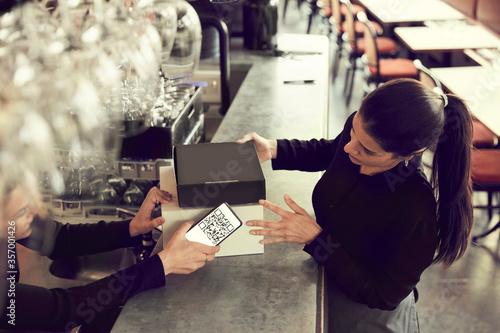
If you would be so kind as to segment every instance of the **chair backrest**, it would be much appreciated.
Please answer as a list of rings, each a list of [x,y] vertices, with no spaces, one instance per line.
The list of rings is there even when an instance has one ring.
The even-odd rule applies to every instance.
[[[443,92],[443,90],[441,82],[433,75],[429,69],[422,64],[420,60],[416,59],[415,61],[414,59],[414,64],[418,71],[419,75],[419,80],[425,85],[430,88],[438,91],[439,92]]]
[[[342,17],[340,9],[340,0],[331,0],[331,4],[332,16],[335,21],[335,22],[337,25],[341,25],[342,23]]]
[[[378,51],[376,43],[377,34],[373,25],[368,19],[365,12],[360,12],[357,16],[358,20],[364,24],[364,38],[365,50],[364,59],[368,64],[370,66],[376,66],[377,74],[379,69],[379,61]]]
[[[355,26],[355,15],[353,6],[350,0],[341,0],[340,2],[344,4],[347,8],[348,9],[345,15],[346,29],[345,33],[346,33],[348,38],[350,42],[355,44],[356,39]],[[339,13],[340,11],[340,3],[339,5]]]

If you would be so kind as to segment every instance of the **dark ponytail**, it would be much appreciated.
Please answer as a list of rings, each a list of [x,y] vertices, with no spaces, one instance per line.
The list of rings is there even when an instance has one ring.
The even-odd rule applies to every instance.
[[[423,149],[431,148],[434,152],[431,183],[434,189],[437,201],[438,235],[438,246],[434,261],[448,266],[463,256],[468,244],[473,222],[472,189],[470,173],[472,149],[472,118],[468,108],[462,99],[454,95],[444,95],[434,91],[414,79],[395,79],[384,84],[366,96],[359,110],[364,128],[380,145],[386,152],[391,152],[400,157],[410,156]]]
[[[463,256],[467,247],[473,223],[472,184],[470,175],[472,148],[472,119],[468,108],[464,101],[458,97],[451,94],[447,96],[448,104],[445,108],[445,125],[434,152],[432,176],[432,183],[436,191],[438,206],[438,238],[439,242],[437,254],[434,260],[448,266]]]

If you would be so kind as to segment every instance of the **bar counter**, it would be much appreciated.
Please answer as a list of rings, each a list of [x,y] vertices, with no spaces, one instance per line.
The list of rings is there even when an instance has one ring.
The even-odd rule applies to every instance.
[[[320,332],[324,331],[323,286],[322,273],[308,254],[302,251],[303,245],[283,243],[266,245],[263,254],[227,257],[219,257],[194,273],[187,275],[170,275],[166,277],[166,286],[138,294],[126,303],[112,331],[116,333],[161,331],[168,332]],[[329,82],[329,43],[327,37],[316,35],[280,35],[278,39],[278,49],[286,52],[281,56],[270,56],[262,51],[246,51],[237,43],[231,45],[231,64],[252,64],[250,69],[212,141],[217,142],[233,141],[252,130],[267,138],[294,138],[305,139],[326,137]],[[283,195],[287,193],[312,215],[311,193],[320,174],[289,171],[272,171],[270,161],[262,165],[266,179],[267,199],[283,208],[290,210],[284,203]],[[263,218],[277,220],[277,216],[266,210]]]

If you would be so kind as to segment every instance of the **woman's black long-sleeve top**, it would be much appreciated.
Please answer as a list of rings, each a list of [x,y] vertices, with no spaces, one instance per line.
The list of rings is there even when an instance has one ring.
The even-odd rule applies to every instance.
[[[28,329],[55,331],[65,331],[84,323],[90,323],[94,318],[122,305],[130,298],[141,291],[165,285],[165,277],[162,263],[157,254],[142,262],[136,264],[107,277],[85,285],[66,289],[58,288],[50,289],[19,283],[16,275],[15,294],[8,298],[6,294],[2,296],[7,302],[1,302],[8,305],[12,298],[15,302],[15,326],[9,323],[9,310],[3,307],[0,327],[13,330]],[[42,220],[35,217],[32,226],[32,232],[29,237],[18,242],[23,245],[53,259],[93,254],[125,247],[140,245],[141,237],[129,237],[129,221],[111,222],[101,222],[93,224],[64,224],[50,220]]]
[[[317,222],[323,229],[319,236],[303,249],[325,268],[328,281],[335,284],[348,298],[356,302],[365,304],[372,308],[392,310],[414,289],[423,271],[432,264],[437,245],[437,231],[436,202],[432,188],[419,168],[419,163],[410,163],[407,168],[402,162],[392,169],[372,176],[360,174],[360,167],[352,163],[343,148],[350,140],[350,133],[354,113],[348,119],[343,130],[335,140],[278,140],[277,158],[272,161],[273,169],[279,169],[309,171],[325,171],[315,187],[312,197],[312,201]]]

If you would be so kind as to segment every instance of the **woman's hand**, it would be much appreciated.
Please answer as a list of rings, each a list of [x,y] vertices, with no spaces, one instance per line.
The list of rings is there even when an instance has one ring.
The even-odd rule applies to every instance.
[[[243,136],[243,137],[236,141],[236,142],[241,144],[245,142],[253,140],[254,141],[259,158],[259,161],[262,163],[266,161],[271,159],[275,159],[277,155],[277,140],[269,140],[264,138],[260,136],[257,133],[253,132]]]
[[[279,221],[252,220],[247,222],[247,226],[256,226],[266,228],[262,229],[251,230],[251,234],[255,235],[274,236],[276,237],[261,240],[260,243],[265,244],[270,244],[283,242],[287,242],[303,244],[308,244],[313,240],[321,233],[322,229],[316,222],[304,209],[298,206],[286,193],[284,197],[286,203],[294,212],[289,212],[265,200],[260,200],[261,205],[282,217]]]
[[[150,189],[139,210],[135,217],[132,220],[129,225],[129,231],[131,237],[146,233],[157,227],[161,225],[166,221],[162,216],[152,219],[152,213],[155,207],[155,203],[167,203],[171,201],[172,197],[168,192],[161,190],[156,187]]]
[[[213,261],[215,258],[215,254],[220,250],[220,246],[208,246],[200,243],[188,241],[185,236],[187,231],[194,225],[194,221],[183,223],[183,224],[174,234],[164,249],[158,254],[163,264],[165,275],[172,273],[177,274],[188,274],[204,266],[209,261]]]

